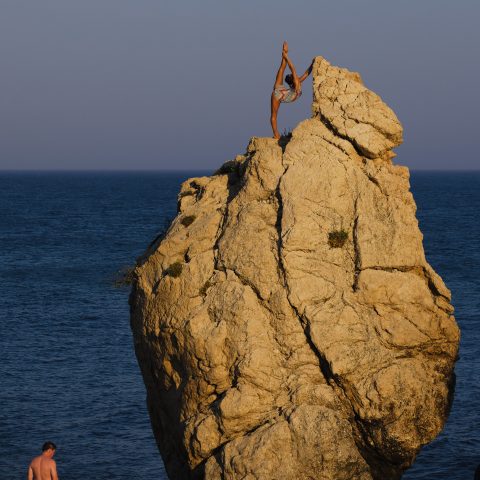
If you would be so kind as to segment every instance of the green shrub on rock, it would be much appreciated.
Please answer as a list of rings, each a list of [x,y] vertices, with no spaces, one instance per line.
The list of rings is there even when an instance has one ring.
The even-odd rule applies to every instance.
[[[164,271],[164,274],[172,277],[175,278],[179,277],[181,275],[183,268],[183,266],[181,262],[176,262],[172,264]]]
[[[196,216],[192,215],[188,215],[190,216],[186,216],[181,219],[181,224],[186,227],[190,226],[194,221],[196,218]]]
[[[343,247],[348,238],[348,234],[345,230],[341,229],[343,230],[336,230],[329,233],[328,238],[328,242],[331,248],[339,248]]]

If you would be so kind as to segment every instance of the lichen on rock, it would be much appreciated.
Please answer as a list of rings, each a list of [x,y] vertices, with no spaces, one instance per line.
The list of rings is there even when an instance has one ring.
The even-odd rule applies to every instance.
[[[318,56],[313,67],[313,116],[296,126],[287,144],[268,138],[252,138],[246,153],[223,165],[214,176],[186,180],[179,195],[179,213],[164,237],[153,243],[138,263],[131,295],[131,322],[136,352],[147,390],[147,401],[154,433],[170,479],[222,479],[293,480],[317,478],[336,480],[395,480],[411,465],[420,448],[437,436],[446,421],[453,392],[453,369],[460,340],[447,287],[426,261],[407,169],[392,163],[392,149],[402,142],[402,128],[393,111],[361,83],[360,75],[332,66]],[[341,249],[329,245],[329,232],[346,231]],[[165,275],[171,265],[180,265],[177,275]]]

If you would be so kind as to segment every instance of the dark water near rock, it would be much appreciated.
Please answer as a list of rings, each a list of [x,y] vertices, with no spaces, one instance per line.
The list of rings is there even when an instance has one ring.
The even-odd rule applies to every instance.
[[[23,478],[29,461],[47,438],[58,444],[57,460],[60,479],[167,479],[151,431],[145,404],[145,391],[133,351],[128,312],[128,289],[114,288],[112,279],[119,268],[132,264],[176,208],[176,196],[181,181],[197,173],[100,174],[36,173],[0,174],[0,479],[9,480]],[[437,440],[422,451],[414,467],[405,475],[405,479],[430,479],[469,480],[480,459],[480,223],[480,173],[427,173],[413,172],[412,187],[418,206],[418,213],[428,259],[452,290],[457,319],[462,329],[461,358],[457,365],[457,389],[453,409],[445,430]]]

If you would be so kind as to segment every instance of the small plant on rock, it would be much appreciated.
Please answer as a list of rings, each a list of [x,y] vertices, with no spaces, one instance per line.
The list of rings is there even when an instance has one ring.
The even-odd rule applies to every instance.
[[[201,295],[204,296],[206,295],[207,291],[212,285],[213,284],[209,281],[211,280],[206,280],[208,281],[201,287],[200,292]]]
[[[113,285],[118,288],[123,287],[130,286],[133,282],[136,276],[135,269],[137,265],[129,266],[124,267],[117,272],[113,280]]]
[[[329,233],[328,238],[328,242],[331,248],[339,248],[343,247],[346,242],[348,238],[348,234],[345,230],[341,229],[342,230],[336,230]]]
[[[190,216],[186,216],[181,219],[181,224],[186,227],[190,226],[194,221],[196,218],[196,216],[192,215],[188,215]]]
[[[219,175],[230,174],[236,172],[238,168],[239,163],[235,160],[231,160],[224,163],[220,168],[215,171],[214,175]]]
[[[164,272],[164,274],[172,277],[175,278],[179,277],[181,275],[183,268],[183,266],[181,262],[175,262],[169,266]]]

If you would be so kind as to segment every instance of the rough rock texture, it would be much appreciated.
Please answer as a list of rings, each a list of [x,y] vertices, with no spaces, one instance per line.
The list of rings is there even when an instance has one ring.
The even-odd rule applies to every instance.
[[[171,479],[302,480],[398,479],[420,449],[440,432],[448,413],[453,387],[453,369],[459,338],[447,287],[425,260],[407,168],[391,164],[392,148],[401,143],[403,129],[391,109],[363,85],[359,75],[330,65],[324,58],[316,58],[313,73],[314,97],[312,118],[299,123],[290,139],[252,138],[246,153],[227,163],[213,176],[186,180],[179,195],[179,212],[163,239],[157,239],[139,261],[131,297],[131,317],[136,353],[144,378],[153,429],[168,472]],[[343,230],[347,235],[343,246],[332,246],[331,238]]]

